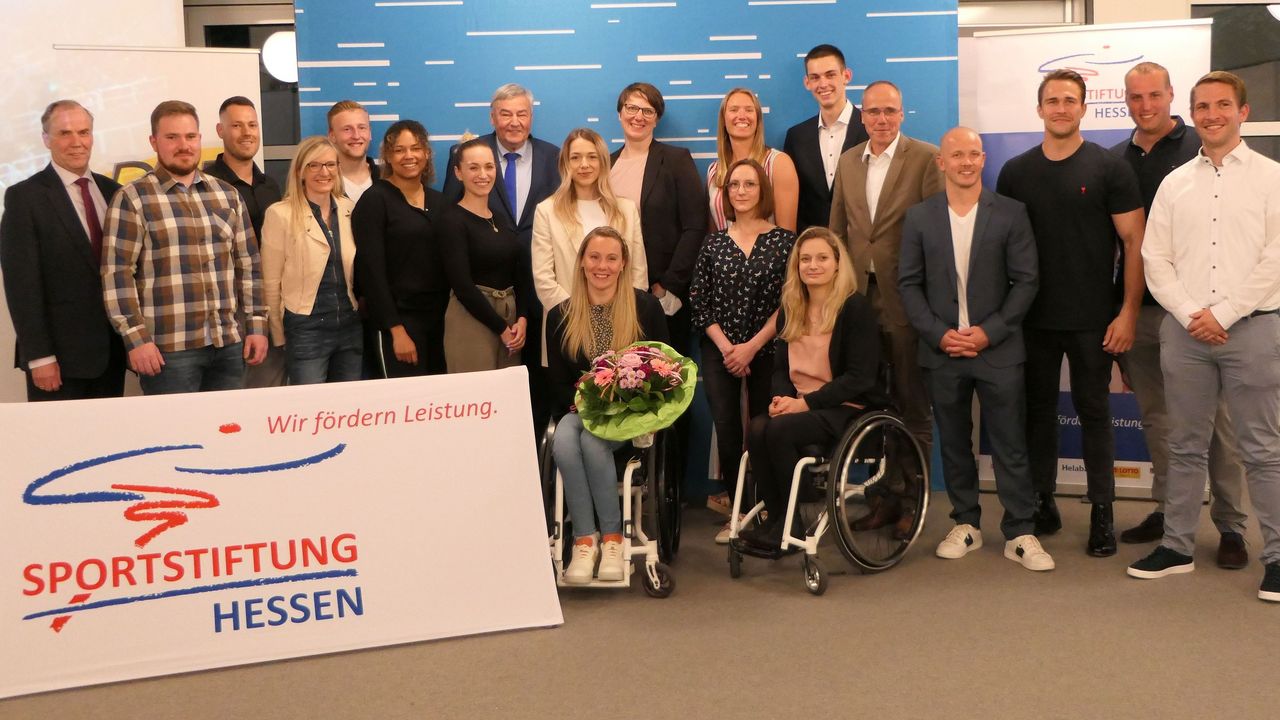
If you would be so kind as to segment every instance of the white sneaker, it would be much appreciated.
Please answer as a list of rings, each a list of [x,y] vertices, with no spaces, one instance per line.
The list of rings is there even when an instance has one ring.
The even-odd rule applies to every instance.
[[[731,521],[725,523],[715,537],[715,543],[721,545],[728,545],[731,539]],[[739,530],[743,530],[743,522],[745,518],[745,514],[739,514]]]
[[[564,582],[571,584],[586,584],[590,583],[594,574],[596,561],[599,551],[598,545],[593,537],[590,544],[575,542],[572,548],[572,556],[571,561],[564,573]]]
[[[1006,558],[1019,562],[1024,568],[1034,571],[1046,571],[1055,569],[1055,563],[1051,556],[1043,549],[1035,535],[1027,534],[1015,538],[1006,542],[1004,552]]]
[[[601,546],[601,552],[599,566],[597,572],[597,578],[602,581],[622,581],[625,577],[625,569],[623,547],[621,542],[613,541],[604,541]]]
[[[937,547],[936,554],[939,558],[950,559],[960,559],[970,552],[981,548],[983,543],[980,531],[970,524],[959,524],[954,527]]]

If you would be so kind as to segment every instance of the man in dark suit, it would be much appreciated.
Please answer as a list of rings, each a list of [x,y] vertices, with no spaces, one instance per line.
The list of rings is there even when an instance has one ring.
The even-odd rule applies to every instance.
[[[124,352],[120,338],[110,326],[103,302],[100,268],[103,223],[109,199],[121,187],[111,179],[88,170],[93,142],[93,116],[75,100],[60,100],[50,104],[41,117],[43,140],[51,155],[51,163],[40,172],[6,190],[4,215],[0,220],[0,262],[8,305],[16,333],[15,366],[26,370],[28,401],[114,397],[123,396]]]
[[[830,218],[832,188],[839,159],[844,152],[868,139],[860,111],[846,96],[846,88],[853,75],[846,65],[843,53],[833,45],[822,44],[811,49],[804,59],[805,74],[804,85],[818,103],[820,113],[790,128],[786,134],[783,149],[796,166],[800,190],[796,230],[801,231],[810,226],[826,226]]]
[[[533,117],[533,96],[529,90],[515,83],[507,83],[496,90],[491,101],[490,119],[495,132],[483,136],[493,149],[499,172],[498,180],[489,196],[489,206],[495,215],[515,230],[526,252],[525,266],[530,272],[528,287],[532,288],[532,265],[527,253],[531,243],[535,207],[542,201],[554,193],[560,183],[557,146],[531,136]],[[540,343],[526,342],[521,361],[529,370],[535,430],[540,433],[549,417],[549,401],[545,394]],[[531,292],[521,300],[529,320],[526,337],[541,338],[543,310],[536,296]],[[455,203],[463,196],[463,187],[454,174],[457,159],[456,146],[450,148],[443,192],[448,202]]]
[[[919,336],[918,359],[925,372],[939,431],[944,475],[956,525],[936,549],[937,556],[954,560],[982,546],[977,470],[972,447],[972,402],[975,389],[981,404],[984,427],[992,445],[999,498],[1005,510],[1001,526],[1006,542],[1004,555],[1031,570],[1051,570],[1055,565],[1034,536],[1035,497],[1028,462],[1025,434],[1025,387],[1021,377],[1026,354],[1020,325],[1038,289],[1038,257],[1029,219],[1023,204],[983,189],[981,177],[985,156],[978,133],[959,126],[944,134],[937,163],[945,178],[945,190],[908,209],[904,220],[898,278],[903,307]]]

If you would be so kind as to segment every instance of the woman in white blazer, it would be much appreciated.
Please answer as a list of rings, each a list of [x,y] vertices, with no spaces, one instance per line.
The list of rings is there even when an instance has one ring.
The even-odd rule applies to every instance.
[[[570,132],[563,144],[559,156],[560,186],[553,195],[537,205],[535,212],[531,250],[535,291],[546,313],[569,298],[575,275],[578,251],[586,236],[597,227],[608,226],[619,232],[626,242],[631,259],[633,286],[647,292],[649,284],[639,213],[633,201],[615,195],[609,183],[610,159],[606,145],[600,135],[591,129],[579,128]],[[544,323],[542,346],[545,367],[547,330]]]
[[[270,332],[273,345],[285,348],[289,384],[306,384],[360,379],[363,347],[361,326],[352,285],[355,246],[351,225],[352,202],[343,194],[336,147],[325,136],[312,136],[301,142],[291,164],[284,199],[268,208],[264,219],[260,248],[265,300],[269,309]]]

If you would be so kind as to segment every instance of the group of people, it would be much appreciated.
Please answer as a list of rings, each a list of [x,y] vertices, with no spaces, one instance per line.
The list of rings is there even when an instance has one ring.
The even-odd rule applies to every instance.
[[[1003,166],[995,192],[982,186],[983,141],[971,128],[953,128],[935,145],[902,134],[903,93],[887,79],[867,84],[860,109],[846,98],[852,73],[837,47],[819,44],[804,57],[805,81],[819,114],[789,129],[781,151],[765,145],[761,101],[745,87],[726,93],[717,119],[717,157],[703,178],[688,151],[653,139],[666,106],[656,86],[638,81],[622,89],[616,105],[625,142],[612,154],[597,131],[575,128],[558,147],[532,137],[533,97],[517,84],[498,87],[489,106],[493,132],[452,147],[441,191],[435,190],[429,133],[417,120],[399,120],[385,131],[375,163],[368,113],[352,100],[330,108],[327,133],[298,144],[283,191],[253,163],[261,142],[256,108],[242,96],[223,103],[216,128],[224,151],[203,168],[197,110],[181,100],[160,103],[150,117],[157,169],[124,187],[89,170],[94,118],[75,100],[53,102],[40,119],[50,166],[7,190],[0,228],[0,263],[30,401],[120,396],[126,365],[149,394],[490,370],[525,363],[536,428],[555,421],[554,448],[576,534],[568,582],[623,578],[622,539],[611,444],[586,432],[572,407],[574,386],[594,357],[644,339],[667,341],[685,355],[699,349],[722,477],[732,489],[745,446],[766,520],[738,540],[765,548],[779,546],[790,470],[803,446],[833,441],[859,412],[893,405],[928,452],[936,420],[954,527],[936,549],[940,557],[957,559],[982,546],[971,407],[976,391],[993,453],[1007,557],[1034,571],[1054,568],[1039,539],[1062,527],[1056,503],[1059,368],[1065,355],[1083,437],[1091,513],[1087,552],[1113,556],[1114,444],[1108,398],[1112,362],[1118,361],[1139,402],[1154,468],[1157,511],[1119,539],[1162,544],[1128,570],[1143,579],[1189,571],[1201,492],[1210,476],[1222,567],[1247,565],[1241,485],[1246,477],[1265,542],[1262,599],[1280,602],[1280,362],[1280,166],[1249,149],[1239,135],[1248,110],[1243,82],[1226,72],[1201,77],[1190,99],[1195,130],[1171,113],[1172,85],[1163,66],[1142,62],[1124,77],[1134,134],[1112,150],[1082,139],[1086,81],[1069,69],[1046,73],[1036,99],[1045,139]],[[906,533],[915,525],[909,502],[881,496],[855,530]],[[688,429],[678,423],[672,441],[683,445]]]

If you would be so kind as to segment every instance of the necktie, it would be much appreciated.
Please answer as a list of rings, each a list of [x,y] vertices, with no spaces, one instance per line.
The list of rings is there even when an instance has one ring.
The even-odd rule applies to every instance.
[[[520,154],[513,152],[504,153],[504,158],[506,162],[503,174],[503,179],[509,202],[512,217],[514,222],[518,224],[520,219],[517,213],[517,206],[518,200],[517,196],[516,163]]]
[[[89,179],[83,177],[76,180],[75,184],[79,186],[91,243],[91,251],[96,263],[101,264],[101,260],[103,241],[103,232],[94,201],[88,187]]]

